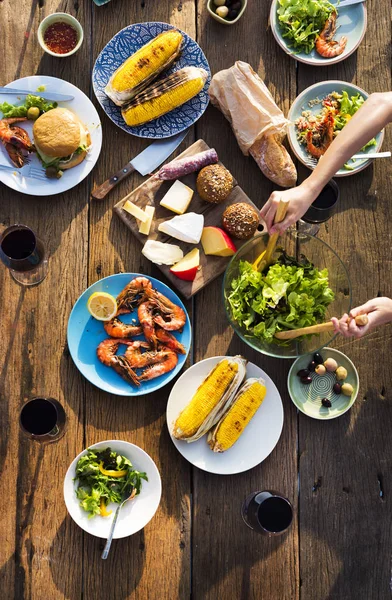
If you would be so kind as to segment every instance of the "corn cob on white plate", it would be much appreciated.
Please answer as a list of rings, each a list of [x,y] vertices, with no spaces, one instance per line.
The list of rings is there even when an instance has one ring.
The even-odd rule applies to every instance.
[[[173,387],[168,401],[166,416],[169,432],[174,444],[181,454],[193,465],[208,472],[219,474],[235,474],[251,469],[260,463],[272,452],[280,437],[284,419],[282,402],[278,391],[272,379],[259,367],[252,363],[248,363],[246,369],[246,378],[263,378],[266,384],[267,395],[251,421],[235,444],[228,450],[222,453],[213,452],[207,444],[207,435],[192,443],[176,439],[172,435],[173,425],[181,411],[189,402],[198,387],[216,364],[225,357],[220,356],[203,360],[190,367],[177,381]]]
[[[185,67],[197,67],[207,70],[208,77],[203,89],[194,97],[177,108],[158,118],[138,126],[127,126],[121,113],[121,107],[115,105],[113,101],[109,99],[104,90],[113,74],[131,55],[158,35],[173,28],[171,24],[158,22],[148,22],[146,23],[132,24],[119,32],[111,39],[98,56],[93,69],[92,78],[94,92],[101,106],[109,118],[119,127],[128,133],[140,137],[154,139],[166,138],[181,132],[193,125],[201,116],[207,107],[209,100],[207,92],[211,76],[207,59],[198,44],[185,33],[181,32],[184,39],[179,56],[167,71],[160,74],[157,81],[176,71]]]

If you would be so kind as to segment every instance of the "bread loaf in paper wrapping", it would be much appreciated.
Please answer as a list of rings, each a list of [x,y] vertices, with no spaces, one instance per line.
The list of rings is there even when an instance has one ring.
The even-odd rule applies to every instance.
[[[267,87],[250,65],[238,60],[231,68],[219,72],[212,77],[209,93],[212,104],[221,110],[230,123],[243,154],[252,156],[265,176],[282,187],[294,187],[297,177],[296,170],[292,160],[282,142],[286,134],[288,122],[274,101]]]

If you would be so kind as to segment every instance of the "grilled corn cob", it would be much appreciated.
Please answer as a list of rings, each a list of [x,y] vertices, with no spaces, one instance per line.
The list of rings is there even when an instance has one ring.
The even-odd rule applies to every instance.
[[[245,375],[246,367],[245,369],[246,361],[241,357],[234,357],[221,360],[212,370],[207,377],[199,387],[189,403],[183,410],[178,417],[174,425],[173,436],[179,439],[184,439],[189,442],[197,440],[203,435],[218,421],[226,407],[240,385]]]
[[[162,71],[170,66],[180,53],[180,49],[183,38],[182,34],[174,28],[158,35],[132,55],[113,73],[105,89],[105,93],[119,106],[132,99],[138,93],[152,82]]]
[[[199,93],[203,88],[208,76],[207,72],[203,69],[195,67],[184,67],[168,76],[164,79],[153,84],[136,96],[122,109],[122,115],[128,126],[137,126],[157,118],[185,103]]]
[[[266,392],[265,382],[261,379],[251,378],[245,382],[236,395],[229,409],[219,422],[216,427],[209,435],[208,442],[211,448],[215,452],[223,452],[229,449],[238,439],[255,414],[265,398]]]

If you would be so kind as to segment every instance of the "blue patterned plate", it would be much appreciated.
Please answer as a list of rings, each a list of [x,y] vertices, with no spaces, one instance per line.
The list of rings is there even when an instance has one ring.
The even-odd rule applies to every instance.
[[[272,31],[276,41],[284,51],[295,59],[306,64],[318,66],[328,66],[346,59],[349,56],[354,53],[362,41],[366,31],[367,23],[367,14],[365,2],[340,8],[337,0],[331,0],[332,4],[336,4],[338,8],[337,28],[336,39],[340,39],[344,34],[348,39],[346,46],[342,54],[332,58],[325,58],[319,55],[314,48],[308,55],[304,52],[299,52],[290,47],[290,41],[282,35],[283,31],[278,20],[277,10],[279,6],[277,0],[273,0],[270,13],[270,22]]]
[[[181,333],[176,331],[172,332],[185,347],[186,355],[179,354],[177,366],[166,374],[151,380],[144,382],[137,388],[128,383],[111,368],[104,365],[97,358],[96,349],[100,342],[109,337],[104,330],[103,323],[93,318],[89,313],[87,307],[87,301],[91,294],[98,291],[105,291],[116,297],[121,291],[132,279],[142,275],[135,273],[121,273],[104,278],[90,286],[79,298],[73,308],[68,321],[67,340],[70,353],[76,366],[86,379],[104,391],[123,396],[137,396],[151,393],[162,387],[172,380],[182,368],[187,358],[191,342],[191,328],[189,318],[183,304],[176,294],[165,284],[154,278],[148,277],[155,289],[166,296],[185,311],[186,317],[186,322]],[[122,315],[121,320],[130,324],[137,316],[137,310],[132,313]],[[135,339],[145,339],[140,336]],[[120,349],[120,354],[125,351]]]
[[[119,127],[128,133],[140,137],[154,139],[170,137],[183,131],[195,123],[206,110],[209,100],[207,92],[211,78],[211,74],[207,60],[199,45],[185,33],[182,32],[184,39],[180,56],[169,69],[165,71],[165,75],[187,66],[193,66],[204,68],[208,73],[208,79],[202,91],[196,96],[181,106],[166,114],[145,124],[135,127],[127,126],[122,116],[120,107],[116,106],[105,94],[104,89],[114,71],[132,54],[159,34],[173,28],[170,24],[158,22],[148,22],[128,26],[116,34],[102,50],[95,63],[92,76],[93,88],[98,101],[109,118]]]

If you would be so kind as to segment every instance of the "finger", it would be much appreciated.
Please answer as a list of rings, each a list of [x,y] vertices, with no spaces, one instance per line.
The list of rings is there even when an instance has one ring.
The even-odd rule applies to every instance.
[[[296,221],[294,216],[290,216],[288,217],[287,217],[282,221],[278,223],[275,223],[271,229],[270,233],[277,233],[281,234]]]
[[[271,201],[271,195],[270,197],[260,211],[260,215],[265,221],[265,217],[270,207]]]
[[[340,331],[340,325],[339,321],[336,317],[332,317],[331,320],[333,324],[335,333],[339,333]]]
[[[359,315],[363,314],[367,314],[377,309],[377,299],[372,299],[367,302],[363,305],[359,306],[355,308],[350,311],[350,315],[353,319],[354,318]]]

